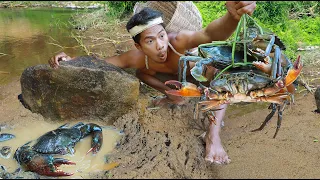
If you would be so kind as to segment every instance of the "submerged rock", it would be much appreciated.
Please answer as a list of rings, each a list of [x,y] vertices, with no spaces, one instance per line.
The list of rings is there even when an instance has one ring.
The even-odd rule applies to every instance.
[[[47,65],[38,65],[26,68],[22,74],[20,81],[21,82],[22,98],[24,105],[34,113],[39,113],[46,118],[57,119],[98,118],[102,119],[107,117],[113,119],[118,117],[126,113],[136,104],[139,93],[139,80],[134,76],[115,66],[97,58],[89,56],[80,56],[75,60],[60,62],[59,69],[54,69]]]

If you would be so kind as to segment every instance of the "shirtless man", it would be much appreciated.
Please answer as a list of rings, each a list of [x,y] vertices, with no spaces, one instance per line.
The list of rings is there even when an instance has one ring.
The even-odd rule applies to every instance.
[[[126,28],[131,35],[135,43],[137,49],[128,51],[120,55],[106,58],[105,61],[121,68],[136,68],[136,75],[141,81],[166,95],[167,96],[154,103],[168,103],[181,105],[185,102],[183,98],[166,94],[165,90],[170,90],[171,88],[165,85],[164,82],[157,78],[157,73],[163,73],[177,76],[178,70],[178,62],[180,57],[186,50],[194,48],[201,44],[208,43],[219,40],[225,40],[229,38],[235,30],[242,15],[247,14],[252,15],[256,6],[255,1],[226,1],[227,13],[220,18],[213,21],[206,27],[199,31],[189,31],[183,30],[178,33],[171,33],[167,34],[163,26],[162,13],[148,8],[146,8],[133,16],[128,22]],[[206,142],[206,153],[205,160],[219,164],[228,164],[230,160],[221,143],[220,134],[221,125],[226,109],[226,105],[222,105],[220,110],[215,112],[216,120],[216,124],[212,123],[209,127],[205,140]],[[60,60],[67,61],[73,59],[62,52],[50,59],[49,63],[51,67],[58,68]],[[194,64],[190,62],[190,69]]]

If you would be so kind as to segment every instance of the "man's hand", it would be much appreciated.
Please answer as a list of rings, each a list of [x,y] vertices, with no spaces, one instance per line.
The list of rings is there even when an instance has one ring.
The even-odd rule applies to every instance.
[[[50,58],[48,62],[51,67],[55,69],[58,68],[59,64],[59,61],[68,61],[72,59],[71,57],[67,55],[63,52],[62,52],[58,54],[51,58]]]
[[[226,7],[228,11],[234,19],[239,20],[243,14],[247,14],[251,16],[253,13],[256,7],[256,1],[226,1]]]

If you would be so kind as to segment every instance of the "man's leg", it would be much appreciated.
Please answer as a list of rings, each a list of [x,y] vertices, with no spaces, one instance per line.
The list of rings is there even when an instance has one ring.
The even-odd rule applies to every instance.
[[[221,124],[224,117],[227,106],[226,104],[219,106],[219,110],[221,108],[223,109],[218,111],[213,112],[215,113],[216,120],[216,124],[212,123],[210,123],[208,131],[206,134],[205,138],[206,146],[206,151],[205,160],[207,161],[214,162],[218,164],[226,164],[232,162],[229,158],[222,145],[220,137]]]

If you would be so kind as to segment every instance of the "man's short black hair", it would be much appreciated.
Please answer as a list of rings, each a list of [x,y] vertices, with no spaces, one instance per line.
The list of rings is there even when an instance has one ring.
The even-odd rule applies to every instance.
[[[162,17],[162,13],[160,12],[147,7],[145,7],[138,13],[132,16],[128,22],[127,23],[126,28],[129,33],[129,30],[135,26],[140,25],[146,25],[149,21],[159,17]],[[140,33],[133,37],[134,42],[139,44],[140,38]],[[160,24],[164,27],[163,23]]]

